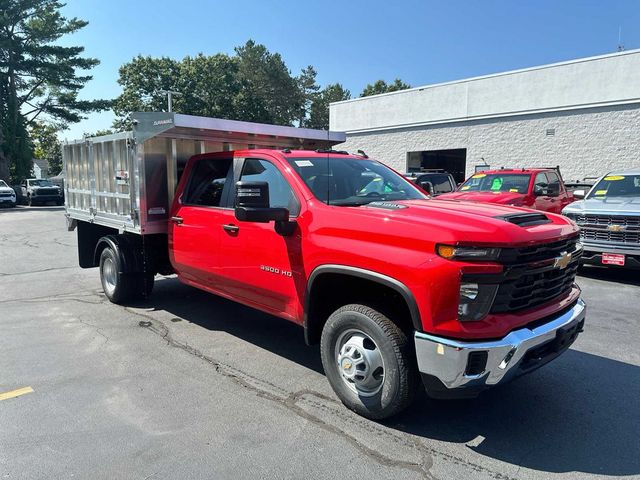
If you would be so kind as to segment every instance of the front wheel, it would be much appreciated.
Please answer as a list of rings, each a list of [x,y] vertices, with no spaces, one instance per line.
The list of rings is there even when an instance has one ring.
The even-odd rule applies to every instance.
[[[325,373],[333,389],[344,404],[362,416],[372,419],[383,419],[399,413],[411,403],[417,386],[418,376],[411,341],[399,327],[383,314],[365,305],[352,304],[340,308],[331,315],[324,326],[321,339],[321,355]]]

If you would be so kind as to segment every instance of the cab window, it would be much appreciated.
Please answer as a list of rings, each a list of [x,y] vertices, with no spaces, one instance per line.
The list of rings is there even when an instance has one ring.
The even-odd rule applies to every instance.
[[[548,191],[551,196],[555,196],[559,195],[561,190],[561,186],[560,181],[558,175],[554,172],[547,172],[546,175],[548,179]]]
[[[259,181],[267,182],[269,187],[269,199],[270,207],[275,208],[288,208],[290,216],[298,216],[300,209],[300,205],[293,192],[289,184],[282,174],[274,164],[268,161],[260,159],[249,158],[245,160],[240,178],[240,181],[248,181],[252,182]]]
[[[227,192],[233,183],[233,178],[232,159],[224,159],[217,158],[213,159],[203,159],[196,162],[193,167],[186,191],[183,196],[183,204],[188,205],[214,207],[223,207],[227,205],[224,199],[228,196]]]

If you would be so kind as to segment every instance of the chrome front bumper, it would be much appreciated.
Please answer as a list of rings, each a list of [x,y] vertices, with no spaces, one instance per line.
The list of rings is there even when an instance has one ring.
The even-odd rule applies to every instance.
[[[490,386],[507,381],[516,376],[533,370],[553,359],[566,350],[581,330],[585,318],[586,304],[579,298],[577,303],[569,310],[546,323],[533,328],[524,328],[513,331],[502,339],[491,341],[469,342],[447,339],[420,332],[415,332],[415,344],[418,367],[423,376],[428,393],[440,397],[440,393],[470,390],[479,391]],[[486,357],[486,364],[482,368],[482,362]],[[470,368],[475,371],[470,374]]]

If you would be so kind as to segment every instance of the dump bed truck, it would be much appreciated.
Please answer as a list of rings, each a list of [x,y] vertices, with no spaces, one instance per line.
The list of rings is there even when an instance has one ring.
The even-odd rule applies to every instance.
[[[329,382],[344,405],[369,418],[379,419],[391,416],[409,405],[421,379],[428,394],[438,398],[468,397],[543,366],[567,350],[584,327],[586,308],[574,279],[582,250],[577,226],[566,217],[517,207],[431,199],[424,191],[390,168],[372,159],[330,148],[345,139],[341,133],[244,123],[171,114],[135,114],[133,132],[72,143],[64,147],[69,228],[77,227],[80,267],[98,267],[105,295],[114,303],[125,303],[136,297],[150,295],[156,273],[175,273],[181,282],[302,325],[307,343],[319,343],[323,366]]]

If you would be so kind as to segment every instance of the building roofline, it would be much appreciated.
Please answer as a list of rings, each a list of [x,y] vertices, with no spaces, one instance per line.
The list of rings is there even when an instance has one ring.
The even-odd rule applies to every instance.
[[[553,63],[496,73],[443,82],[416,87],[364,97],[360,97],[336,102],[331,102],[330,105],[337,105],[356,102],[365,101],[369,99],[402,94],[445,86],[468,83],[475,81],[541,70],[575,64],[592,62],[607,58],[629,55],[640,54],[640,49],[634,49],[588,57],[586,57]]]

